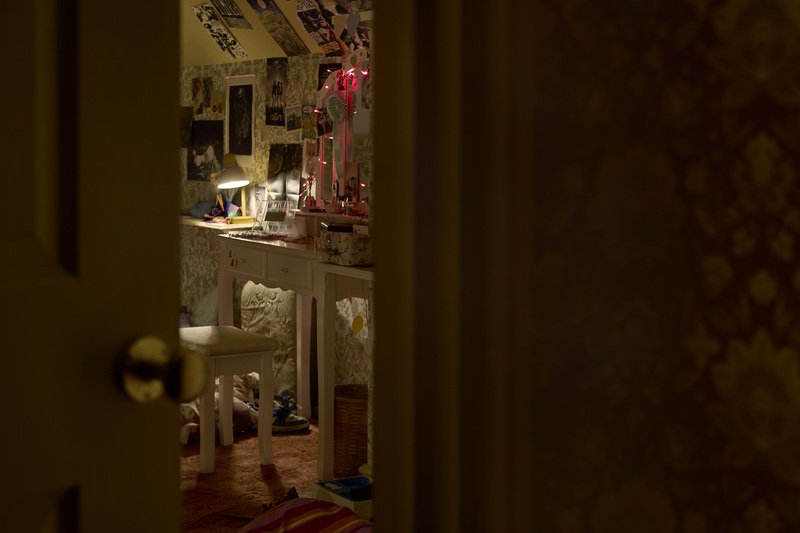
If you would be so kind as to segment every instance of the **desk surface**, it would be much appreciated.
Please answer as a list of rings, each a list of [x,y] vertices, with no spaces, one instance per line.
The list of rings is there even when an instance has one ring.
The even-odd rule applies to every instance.
[[[360,279],[373,280],[373,267],[341,265],[321,261],[322,254],[317,252],[313,243],[300,243],[276,239],[272,240],[252,239],[225,234],[220,234],[219,237],[226,240],[231,245],[244,246],[255,249],[261,249],[277,253],[285,253],[305,258],[313,263],[312,268],[329,273]],[[259,248],[263,246],[272,247],[267,249]]]
[[[227,232],[237,230],[244,230],[249,229],[253,224],[231,224],[220,222],[211,222],[204,219],[200,219],[187,216],[181,216],[180,219],[181,224],[191,226],[199,227],[222,232]]]

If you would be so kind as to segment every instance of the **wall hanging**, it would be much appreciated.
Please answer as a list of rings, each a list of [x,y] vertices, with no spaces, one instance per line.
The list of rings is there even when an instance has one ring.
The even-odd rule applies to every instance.
[[[268,58],[266,62],[267,82],[267,86],[269,102],[266,106],[266,125],[285,126],[285,99],[284,94],[288,93],[287,71],[288,73],[288,58]]]
[[[240,165],[244,167],[252,167],[254,162],[253,153],[253,139],[254,93],[255,75],[244,75],[242,76],[230,76],[226,78],[227,95],[226,120],[225,153],[235,154]]]

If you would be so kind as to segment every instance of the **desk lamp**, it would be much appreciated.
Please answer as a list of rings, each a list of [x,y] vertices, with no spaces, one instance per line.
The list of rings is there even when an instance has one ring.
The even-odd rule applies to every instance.
[[[227,211],[231,201],[235,195],[237,189],[241,188],[241,205],[242,217],[246,216],[246,202],[244,186],[248,185],[250,181],[246,176],[244,170],[238,165],[234,154],[225,154],[223,158],[223,169],[217,178],[217,185],[218,189],[226,191],[226,200],[224,207],[226,216],[228,215]]]

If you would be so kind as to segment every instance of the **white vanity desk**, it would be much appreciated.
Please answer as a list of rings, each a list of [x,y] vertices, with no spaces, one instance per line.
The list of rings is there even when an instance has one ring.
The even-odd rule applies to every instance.
[[[353,267],[322,263],[312,244],[294,244],[281,241],[260,241],[237,238],[222,234],[217,236],[220,241],[218,276],[219,324],[233,325],[233,280],[252,281],[271,287],[294,290],[297,295],[297,400],[303,416],[310,417],[310,346],[312,297],[317,299],[317,345],[319,417],[318,460],[317,471],[320,479],[331,479],[333,475],[333,441],[335,344],[336,301],[349,297],[372,298],[373,272],[370,267]],[[264,402],[268,408],[272,404]]]

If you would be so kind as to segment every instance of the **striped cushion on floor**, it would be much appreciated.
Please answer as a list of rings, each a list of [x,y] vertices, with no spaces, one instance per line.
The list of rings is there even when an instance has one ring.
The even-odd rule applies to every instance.
[[[364,533],[373,531],[371,522],[361,519],[351,510],[333,503],[309,498],[298,498],[289,500],[278,505],[256,518],[236,533],[276,533],[293,532],[322,533],[329,532]]]

